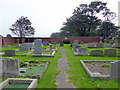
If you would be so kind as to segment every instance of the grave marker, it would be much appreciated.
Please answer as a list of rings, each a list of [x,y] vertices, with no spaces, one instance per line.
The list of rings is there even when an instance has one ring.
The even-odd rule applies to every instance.
[[[111,67],[110,65],[111,71],[110,76],[111,78],[120,80],[120,61],[113,61],[115,62],[111,62]]]
[[[15,50],[5,50],[4,53],[5,51],[5,56],[15,56]]]
[[[97,43],[96,46],[96,48],[103,48],[103,43]]]
[[[2,77],[12,77],[19,76],[20,75],[19,70],[19,60],[18,59],[8,58],[1,58],[0,63],[2,63],[2,68],[0,68],[1,69],[0,72],[2,69]]]
[[[88,43],[88,46],[86,47],[91,48],[95,48],[96,47],[95,43]]]
[[[23,43],[22,45],[21,43],[20,50],[25,51],[31,50],[33,46],[33,44],[31,43]]]
[[[36,39],[34,42],[34,54],[37,55],[35,54],[42,55],[42,40],[40,39]]]
[[[63,41],[60,41],[60,46],[64,46]]]
[[[116,54],[116,50],[114,49],[108,49],[104,50],[104,55],[107,56],[115,56]]]
[[[78,55],[88,55],[88,50],[85,48],[78,48]]]
[[[92,50],[90,54],[92,56],[99,56],[103,55],[103,51],[101,50]]]

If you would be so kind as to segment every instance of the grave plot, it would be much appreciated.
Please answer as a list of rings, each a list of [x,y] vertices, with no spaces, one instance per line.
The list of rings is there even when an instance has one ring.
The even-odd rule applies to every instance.
[[[9,45],[9,47],[0,47],[0,51],[4,51],[3,52],[6,50],[16,50],[16,51],[20,48],[18,47],[14,47],[13,45]]]
[[[47,68],[49,61],[26,61],[24,62],[20,62],[20,75],[23,76],[29,77],[32,78],[42,78],[43,73],[44,73]]]
[[[57,50],[56,46],[55,49],[53,46],[49,48],[42,48],[42,54],[45,55],[54,55],[56,50]]]
[[[88,46],[86,47],[91,48],[95,48],[96,47],[96,43],[88,43]]]
[[[30,90],[37,87],[38,83],[37,84],[37,79],[30,79],[16,78],[8,78],[8,79],[0,83],[0,90],[4,90],[13,89],[18,89],[18,88],[23,90],[30,89]]]
[[[16,56],[28,56],[33,54],[33,51],[17,51],[16,54]]]
[[[79,48],[75,48],[78,50],[73,50],[74,54],[77,55],[85,56],[88,55],[88,49],[87,48],[83,48],[77,47]]]
[[[33,51],[21,51],[9,50],[5,50],[5,51],[1,53],[1,56],[27,56],[32,55]]]
[[[34,43],[22,43],[19,50],[23,51],[27,51],[32,50],[34,45],[32,44]]]
[[[34,42],[34,52],[33,56],[40,56],[49,57],[53,57],[56,51],[57,50],[55,50],[50,47],[50,49],[48,49],[42,48],[42,40],[40,39],[36,39]]]
[[[120,63],[120,61],[105,60],[80,60],[80,61],[87,73],[91,78],[95,78],[110,79],[118,79],[116,80],[120,79],[120,70],[118,68],[120,67],[118,67]]]

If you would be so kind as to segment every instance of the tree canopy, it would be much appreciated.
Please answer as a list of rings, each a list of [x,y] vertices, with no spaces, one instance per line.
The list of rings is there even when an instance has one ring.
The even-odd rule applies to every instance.
[[[22,38],[22,37],[34,35],[35,32],[34,29],[31,25],[32,24],[28,18],[27,20],[27,17],[22,16],[13,24],[12,25],[10,28],[11,31],[16,35]]]
[[[6,37],[13,37],[9,34],[7,34]]]
[[[101,36],[106,37],[104,36],[108,37],[112,33],[114,33],[118,31],[118,27],[113,23],[112,24],[112,20],[116,17],[116,13],[115,12],[111,12],[110,9],[108,9],[106,5],[108,4],[100,1],[94,1],[89,4],[81,4],[75,9],[74,10],[73,15],[65,20],[67,21],[65,22],[63,22],[63,27],[61,28],[59,33],[53,33],[55,34],[50,36],[52,37],[56,37],[59,36],[63,37],[70,36]],[[101,18],[102,17],[104,18]],[[55,35],[56,34],[58,35]]]

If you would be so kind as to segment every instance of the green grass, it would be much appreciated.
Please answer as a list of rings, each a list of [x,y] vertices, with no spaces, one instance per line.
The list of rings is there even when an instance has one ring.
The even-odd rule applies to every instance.
[[[87,74],[82,66],[80,62],[80,60],[118,60],[118,57],[116,56],[110,56],[112,57],[104,56],[75,56],[72,51],[70,47],[67,45],[65,45],[66,51],[67,56],[68,58],[70,69],[68,72],[69,74],[70,83],[71,82],[78,88],[118,88],[118,84],[120,84],[120,81],[119,83],[115,80],[108,80],[96,79],[92,80]]]
[[[61,56],[60,57],[61,52],[61,48],[59,48],[54,57],[40,57],[26,56],[12,56],[12,58],[15,58],[20,60],[21,61],[45,61],[50,60],[50,62],[47,69],[43,75],[43,78],[42,79],[38,79],[38,88],[37,86],[38,90],[40,88],[57,88],[57,85],[55,84],[56,80],[56,77],[59,72],[58,67],[58,60]]]
[[[21,55],[28,55],[30,52],[30,54],[34,52],[32,51],[17,51],[16,54]]]
[[[13,46],[9,46],[11,47],[0,47],[0,50],[4,51],[5,50],[14,50],[19,49]]]
[[[69,75],[69,77],[68,77],[70,81],[71,82],[78,88],[117,88],[120,83],[119,81],[119,83],[115,80],[109,80],[95,79],[93,80],[90,78],[89,77],[82,66],[80,62],[80,60],[118,60],[118,57],[116,56],[75,56],[73,52],[72,53],[72,49],[68,46],[70,45],[64,45],[64,48],[66,48],[66,53],[68,58],[70,69],[71,70],[67,70],[67,72]],[[38,79],[38,87],[37,86],[38,90],[39,90],[39,88],[57,88],[57,85],[55,84],[56,80],[56,77],[59,72],[58,67],[58,60],[61,56],[60,57],[61,51],[61,47],[60,47],[54,57],[41,57],[25,56],[12,56],[12,58],[16,58],[20,60],[21,61],[43,61],[50,60],[50,62],[47,69],[44,74],[42,78],[43,79]],[[107,49],[109,48],[90,48],[89,50],[88,48],[89,54],[91,50],[97,49],[102,50]],[[20,51],[16,53],[19,54],[25,54],[29,52],[32,52],[30,51]],[[5,49],[8,49],[8,47],[5,47]],[[118,50],[118,53],[120,53],[120,50]],[[49,48],[48,46],[45,48]],[[14,49],[16,49],[15,47]],[[18,78],[20,78],[19,76]]]

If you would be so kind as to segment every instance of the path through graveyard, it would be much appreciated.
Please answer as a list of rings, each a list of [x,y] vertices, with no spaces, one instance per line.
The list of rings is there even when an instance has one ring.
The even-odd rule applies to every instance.
[[[70,69],[69,65],[68,67],[68,62],[65,51],[65,48],[62,48],[62,52],[61,56],[63,56],[59,59],[58,63],[58,67],[60,71],[59,75],[56,77],[57,82],[56,82],[58,86],[58,88],[75,88],[75,86],[71,83],[67,82],[69,81],[67,77],[68,76],[66,72],[67,69]]]

